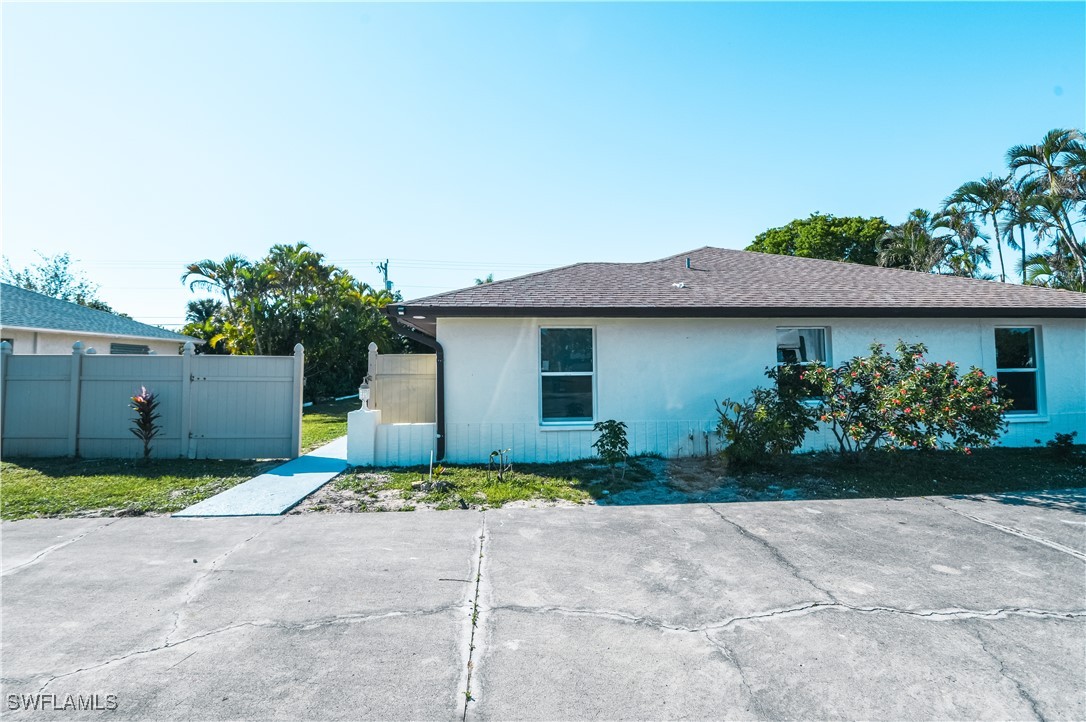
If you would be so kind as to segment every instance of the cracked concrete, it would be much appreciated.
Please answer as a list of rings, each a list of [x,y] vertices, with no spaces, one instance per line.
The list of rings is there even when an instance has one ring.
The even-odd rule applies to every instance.
[[[1086,718],[1086,524],[1086,490],[1023,497],[991,497],[590,508],[242,519],[149,519],[4,522],[2,686],[4,694],[117,694],[121,719],[395,719],[712,718],[1031,719]],[[87,712],[53,716],[80,719],[103,714]]]

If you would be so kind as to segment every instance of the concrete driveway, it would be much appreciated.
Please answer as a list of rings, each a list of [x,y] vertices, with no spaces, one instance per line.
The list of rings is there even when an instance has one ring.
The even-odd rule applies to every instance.
[[[5,714],[20,702],[115,701],[117,710],[26,714],[49,719],[266,719],[463,718],[478,719],[682,718],[775,719],[1085,719],[1086,705],[1086,490],[1017,496],[696,505],[207,519],[102,519],[3,523],[2,671]]]

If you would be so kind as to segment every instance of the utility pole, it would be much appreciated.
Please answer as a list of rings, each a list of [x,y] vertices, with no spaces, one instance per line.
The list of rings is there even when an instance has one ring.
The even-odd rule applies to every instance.
[[[378,263],[376,267],[379,272],[382,273],[384,281],[384,286],[385,290],[391,292],[392,284],[389,280],[388,275],[389,260],[387,259],[382,263]]]

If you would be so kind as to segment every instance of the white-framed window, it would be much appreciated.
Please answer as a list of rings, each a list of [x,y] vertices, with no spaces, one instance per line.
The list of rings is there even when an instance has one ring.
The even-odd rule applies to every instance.
[[[539,336],[540,362],[540,416],[542,424],[578,424],[591,423],[594,418],[595,382],[594,329],[589,327],[541,327]]]
[[[828,336],[828,327],[778,327],[776,331],[777,341],[777,366],[801,367],[816,362],[830,364]],[[784,383],[787,377],[789,384],[798,384],[800,388],[800,397],[805,403],[818,404],[822,398],[820,392],[809,383],[793,375],[786,377],[782,375],[778,380],[778,384]]]
[[[824,327],[777,327],[777,365],[806,365],[813,362],[821,362],[828,365],[830,362],[828,340],[828,329]]]
[[[1003,393],[1011,399],[1011,406],[1008,410],[1008,414],[1040,414],[1041,402],[1039,363],[1040,340],[1036,327],[995,327],[996,374],[999,385],[1003,388]]]

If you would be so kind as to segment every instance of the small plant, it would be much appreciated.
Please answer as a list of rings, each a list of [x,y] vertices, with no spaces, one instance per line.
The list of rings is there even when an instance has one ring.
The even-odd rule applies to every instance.
[[[136,411],[137,416],[133,421],[133,426],[130,430],[143,444],[143,457],[144,463],[148,463],[152,449],[151,442],[161,431],[161,426],[157,423],[160,417],[157,411],[159,402],[156,394],[141,386],[140,391],[131,398],[130,408]]]
[[[615,465],[622,461],[624,465],[622,475],[623,480],[625,473],[625,462],[628,456],[628,442],[625,423],[613,419],[595,423],[593,430],[601,434],[592,445],[601,459],[609,465],[612,481],[615,481]]]
[[[510,456],[511,449],[499,450],[491,451],[488,459],[487,476],[487,482],[491,482],[491,472],[494,467],[495,460],[497,461],[496,472],[497,481],[504,482],[504,473],[512,471],[512,464]]]
[[[1073,431],[1069,433],[1056,433],[1053,439],[1046,442],[1045,446],[1053,451],[1058,458],[1064,459],[1069,458],[1073,451],[1075,445],[1073,440],[1077,435],[1077,431]]]

